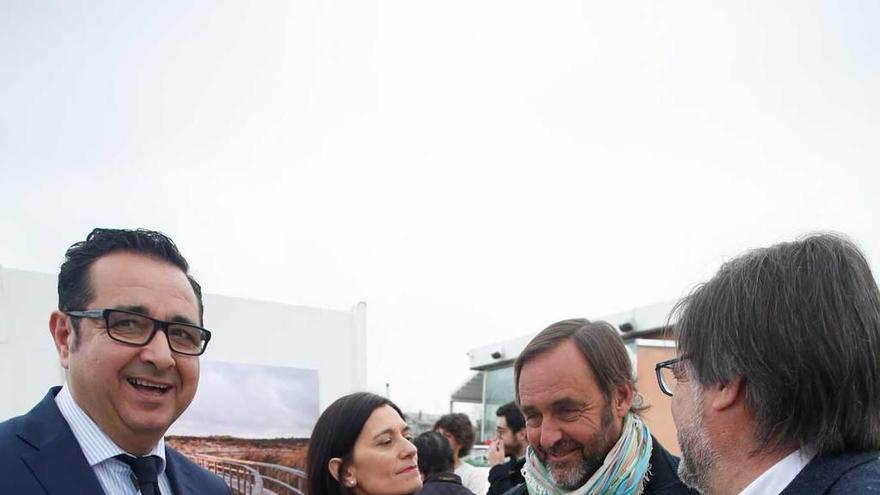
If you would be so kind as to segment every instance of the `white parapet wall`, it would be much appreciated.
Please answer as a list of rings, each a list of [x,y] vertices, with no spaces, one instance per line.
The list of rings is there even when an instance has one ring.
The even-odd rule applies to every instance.
[[[64,382],[64,371],[60,364],[49,330],[49,315],[57,306],[56,276],[40,273],[12,270],[0,267],[0,420],[26,412],[44,396],[49,386]]]
[[[321,411],[341,395],[366,388],[366,304],[360,301],[350,311],[298,306],[217,295],[204,294],[205,326],[212,331],[212,339],[202,359],[248,364],[284,366],[317,370],[319,375],[319,402]],[[56,276],[52,275],[0,267],[0,421],[26,412],[44,395],[49,387],[63,383],[64,375],[48,329],[49,314],[57,307]]]

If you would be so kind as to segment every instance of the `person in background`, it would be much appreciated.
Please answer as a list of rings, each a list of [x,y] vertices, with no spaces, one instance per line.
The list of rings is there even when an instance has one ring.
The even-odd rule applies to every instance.
[[[460,413],[451,413],[443,416],[435,422],[433,429],[445,436],[453,448],[454,458],[454,473],[460,477],[464,486],[477,495],[485,495],[489,487],[488,477],[484,469],[480,469],[464,462],[463,458],[469,454],[475,439],[474,429],[467,415]]]
[[[859,494],[880,492],[880,292],[865,256],[848,240],[836,234],[820,234],[746,253],[725,263],[713,278],[696,288],[673,312],[674,327],[678,330],[678,358],[656,365],[662,389],[672,397],[672,411],[683,455],[679,471],[682,480],[704,493],[753,495],[790,494]]]
[[[151,495],[228,494],[232,491],[220,478],[193,463],[164,442],[165,431],[192,402],[199,380],[199,357],[205,350],[212,334],[203,327],[202,288],[188,272],[189,265],[170,238],[158,232],[146,230],[94,229],[84,241],[73,244],[67,251],[58,278],[58,307],[49,316],[49,329],[67,379],[62,387],[52,387],[44,399],[25,415],[0,423],[0,493],[20,495],[92,495],[104,493],[116,495]]]
[[[417,463],[415,446],[411,442],[411,433],[399,408],[388,399],[371,393],[359,392],[344,396],[332,403],[320,416],[311,435],[307,457],[308,494],[317,495],[408,495],[420,490],[422,483]]]
[[[414,441],[418,454],[418,464],[423,480],[423,486],[417,495],[473,495],[473,492],[462,485],[461,478],[453,473],[454,456],[452,447],[447,439],[440,433],[432,431],[420,434]]]
[[[526,438],[525,431],[525,420],[521,412],[514,402],[510,402],[499,407],[496,411],[497,420],[496,427],[496,438],[491,444],[488,456],[491,467],[488,478],[490,485],[487,495],[501,495],[525,481],[521,473],[525,463]],[[507,462],[503,461],[508,458]]]
[[[511,490],[512,494],[532,494],[675,495],[690,493],[676,476],[678,461],[655,440],[640,415],[644,408],[635,386],[631,361],[619,333],[611,324],[601,321],[591,322],[582,318],[556,322],[542,331],[528,343],[514,363],[514,377],[518,404],[526,420],[527,451],[524,472],[525,483]]]

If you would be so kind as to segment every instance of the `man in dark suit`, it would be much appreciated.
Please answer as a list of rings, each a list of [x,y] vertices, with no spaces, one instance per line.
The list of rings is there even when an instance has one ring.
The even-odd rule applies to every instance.
[[[880,492],[880,293],[864,255],[849,241],[837,235],[822,234],[753,251],[724,264],[716,275],[680,302],[673,316],[678,334],[678,358],[656,365],[662,390],[672,397],[672,409],[682,452],[679,474],[684,482],[708,494],[844,494]]]
[[[0,493],[22,495],[67,495],[122,494],[163,495],[230,494],[230,488],[219,478],[190,461],[163,442],[164,433],[193,400],[199,377],[199,359],[211,336],[202,326],[201,286],[188,274],[188,264],[171,240],[160,233],[143,230],[94,229],[86,240],[69,247],[58,278],[59,306],[50,316],[49,326],[62,366],[68,371],[64,387],[55,387],[28,413],[0,424]]]

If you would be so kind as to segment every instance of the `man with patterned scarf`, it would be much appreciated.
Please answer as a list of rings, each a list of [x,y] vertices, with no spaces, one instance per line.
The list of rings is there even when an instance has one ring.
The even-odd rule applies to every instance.
[[[652,436],[639,414],[642,409],[636,392],[630,359],[619,333],[607,322],[573,319],[555,323],[538,334],[523,350],[514,366],[517,401],[525,417],[528,445],[523,473],[526,483],[507,491],[508,495],[582,495],[592,494],[625,495],[674,495],[691,493],[679,480],[676,474],[678,459],[667,452]]]

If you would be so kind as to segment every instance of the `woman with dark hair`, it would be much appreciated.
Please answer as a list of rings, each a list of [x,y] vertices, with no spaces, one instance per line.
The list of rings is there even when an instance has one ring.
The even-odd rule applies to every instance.
[[[441,434],[435,431],[431,431],[420,434],[414,441],[418,454],[418,466],[423,478],[423,486],[417,495],[474,495],[472,491],[463,486],[460,477],[453,473],[453,450],[448,440]]]
[[[307,461],[309,495],[408,495],[419,490],[422,484],[416,457],[416,448],[411,442],[411,434],[399,408],[386,398],[371,393],[359,392],[342,397],[329,406],[319,418],[315,426],[310,440]]]

